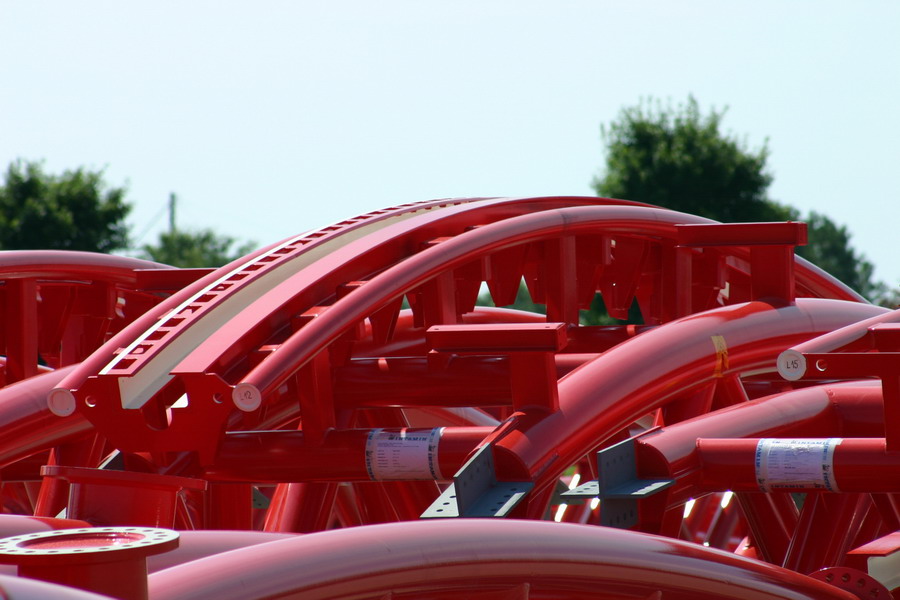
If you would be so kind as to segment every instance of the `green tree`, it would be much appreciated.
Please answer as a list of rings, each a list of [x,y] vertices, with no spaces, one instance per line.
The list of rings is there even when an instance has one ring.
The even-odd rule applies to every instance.
[[[593,182],[594,190],[602,196],[640,201],[725,222],[798,220],[801,216],[795,208],[779,204],[768,197],[768,188],[773,178],[766,165],[768,151],[765,144],[758,150],[749,149],[744,142],[721,131],[721,123],[726,111],[711,110],[706,116],[702,113],[695,98],[690,97],[687,103],[674,109],[659,102],[646,101],[622,111],[618,120],[602,128],[602,135],[608,147],[604,174]],[[883,287],[872,281],[872,266],[850,246],[848,232],[823,215],[813,212],[806,219],[809,225],[809,245],[798,250],[798,254],[807,258],[862,294],[873,296]]]
[[[872,281],[873,265],[853,249],[850,243],[850,235],[845,226],[840,226],[823,214],[812,211],[805,219],[808,224],[809,245],[796,248],[798,254],[823,269],[863,295],[874,300],[880,298],[884,292],[884,285]]]
[[[141,257],[158,262],[182,268],[197,267],[217,267],[222,266],[252,251],[256,244],[252,242],[248,242],[232,250],[231,247],[237,242],[234,238],[217,234],[209,229],[194,231],[177,230],[161,233],[157,245],[143,245]]]
[[[0,188],[0,249],[53,249],[90,251],[107,253],[128,247],[128,230],[125,219],[132,207],[125,200],[125,188],[108,188],[103,180],[103,173],[89,171],[81,168],[58,175],[50,175],[44,172],[41,163],[18,160],[8,166],[3,184]]]

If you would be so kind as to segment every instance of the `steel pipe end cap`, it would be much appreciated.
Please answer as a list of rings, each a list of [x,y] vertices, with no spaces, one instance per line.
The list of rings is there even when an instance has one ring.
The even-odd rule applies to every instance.
[[[69,416],[75,412],[76,404],[76,400],[74,395],[70,390],[62,388],[55,388],[48,393],[47,401],[49,410],[55,415],[62,417]]]
[[[261,394],[257,387],[248,383],[240,383],[232,390],[232,399],[237,408],[245,412],[251,412],[259,408],[262,402]]]
[[[788,349],[781,353],[777,360],[777,369],[779,373],[785,380],[792,381],[796,381],[803,378],[807,369],[807,362],[805,357],[801,353],[791,349]]]

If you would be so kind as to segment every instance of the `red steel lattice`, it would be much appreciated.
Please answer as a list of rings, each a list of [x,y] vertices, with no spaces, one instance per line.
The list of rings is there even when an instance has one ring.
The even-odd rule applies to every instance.
[[[633,202],[592,197],[443,199],[382,210],[274,244],[217,270],[183,270],[132,259],[59,252],[0,252],[3,361],[0,418],[1,535],[20,545],[43,532],[76,540],[62,555],[49,547],[1,552],[0,590],[12,597],[125,597],[482,598],[889,598],[900,583],[893,567],[900,519],[896,480],[900,386],[896,359],[898,314],[873,305],[792,252],[807,241],[804,223],[725,224]],[[146,541],[145,567],[107,568],[99,579],[85,576],[68,556],[103,556],[97,564],[115,564]],[[581,316],[599,294],[612,318],[626,319],[639,309],[641,324],[584,325]],[[522,283],[547,315],[511,310]],[[178,548],[159,547],[139,532],[179,530]],[[111,532],[90,540],[64,531]],[[497,307],[479,306],[480,293]]]

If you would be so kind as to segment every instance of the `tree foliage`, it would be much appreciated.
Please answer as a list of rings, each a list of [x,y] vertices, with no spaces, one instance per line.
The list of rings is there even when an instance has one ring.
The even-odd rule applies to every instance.
[[[217,267],[222,266],[252,251],[255,246],[255,242],[248,242],[231,250],[236,241],[233,237],[219,235],[209,229],[194,231],[176,230],[162,233],[156,245],[144,245],[142,249],[143,257],[158,262],[182,268],[197,267]]]
[[[885,290],[883,285],[873,281],[873,265],[853,249],[850,243],[850,234],[845,227],[837,224],[825,215],[812,211],[805,219],[808,224],[809,245],[796,248],[798,254],[823,269],[863,295],[872,299],[880,299]]]
[[[595,179],[593,185],[598,195],[644,202],[725,222],[798,220],[801,214],[792,207],[782,205],[768,198],[768,188],[773,178],[767,167],[768,151],[765,144],[757,150],[749,149],[744,142],[720,130],[725,111],[712,110],[705,116],[692,96],[686,104],[675,108],[648,101],[622,111],[618,120],[601,130],[608,148],[603,176]],[[875,296],[882,286],[872,281],[872,265],[852,248],[846,228],[836,224],[824,215],[813,212],[806,219],[809,226],[809,245],[798,249],[798,254],[810,260],[864,295]]]
[[[53,249],[90,251],[107,253],[128,247],[128,230],[125,219],[132,207],[125,201],[125,188],[108,188],[103,180],[103,173],[91,171],[81,168],[58,175],[46,174],[40,163],[19,160],[8,166],[4,183],[0,188],[0,249]]]

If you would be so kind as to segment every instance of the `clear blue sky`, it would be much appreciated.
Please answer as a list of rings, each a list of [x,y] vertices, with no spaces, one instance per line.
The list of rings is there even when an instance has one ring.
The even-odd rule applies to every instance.
[[[165,208],[170,191],[179,195],[179,225],[208,228],[263,244],[387,205],[450,196],[591,194],[590,181],[604,162],[599,126],[614,119],[621,109],[649,96],[679,103],[692,93],[704,108],[729,106],[723,126],[757,148],[768,138],[773,198],[805,210],[817,209],[850,228],[856,248],[876,264],[876,276],[894,285],[900,283],[900,266],[895,251],[900,209],[900,3],[894,0],[849,2],[823,1],[521,1],[143,2],[0,1],[0,168],[17,158],[43,159],[50,172],[84,166],[104,169],[111,185],[128,185],[134,235],[147,244],[166,226]]]

